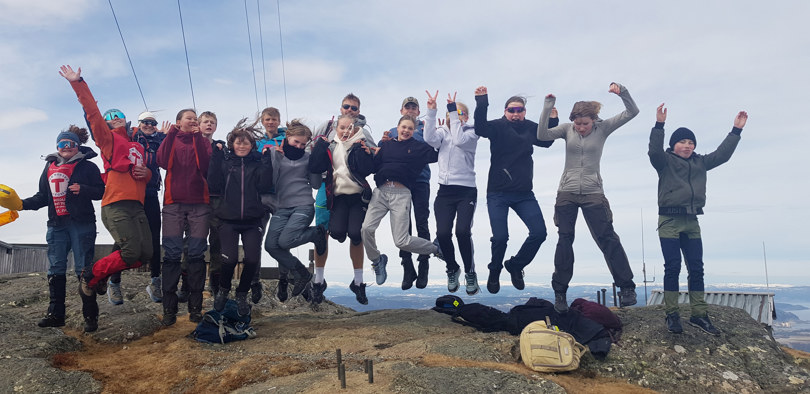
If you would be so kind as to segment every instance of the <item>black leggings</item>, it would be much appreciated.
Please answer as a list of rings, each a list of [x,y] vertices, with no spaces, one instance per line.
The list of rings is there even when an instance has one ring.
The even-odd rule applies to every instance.
[[[247,292],[250,288],[251,281],[256,273],[257,268],[260,264],[262,239],[261,221],[257,219],[243,222],[223,222],[220,228],[219,236],[221,241],[222,257],[223,262],[221,270],[220,283],[220,288],[226,291],[230,290],[234,271],[239,258],[238,251],[239,238],[241,234],[244,253],[243,261],[244,265],[236,292]]]
[[[348,237],[353,245],[358,245],[362,243],[361,230],[362,224],[364,220],[366,211],[366,204],[362,203],[361,194],[359,194],[339,195],[334,197],[332,208],[330,212],[329,229],[331,237],[339,242],[343,242]]]
[[[447,269],[454,271],[460,268],[455,258],[455,252],[452,239],[453,220],[457,220],[455,228],[459,251],[464,265],[464,273],[474,272],[473,247],[471,239],[471,231],[477,198],[477,188],[455,185],[441,185],[434,201],[434,210],[437,228],[436,235],[446,262]]]

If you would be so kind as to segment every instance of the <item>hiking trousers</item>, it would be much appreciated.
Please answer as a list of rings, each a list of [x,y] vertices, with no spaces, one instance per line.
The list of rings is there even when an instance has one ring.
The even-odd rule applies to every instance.
[[[310,226],[314,217],[315,209],[313,205],[304,205],[295,207],[277,209],[270,220],[265,241],[265,250],[278,262],[281,274],[283,267],[296,278],[300,278],[300,273],[307,268],[290,251],[290,249],[312,242],[318,234],[315,227]]]
[[[441,248],[448,272],[460,269],[455,257],[455,251],[452,239],[453,223],[455,219],[455,231],[459,250],[464,266],[464,273],[475,272],[473,257],[473,246],[471,238],[471,232],[477,199],[477,188],[455,185],[441,185],[434,201],[434,211],[436,222],[436,236]]]
[[[566,192],[559,192],[555,206],[554,222],[558,229],[559,236],[554,258],[555,269],[552,278],[552,286],[555,292],[565,293],[573,275],[574,257],[573,245],[578,211],[581,210],[592,237],[602,252],[615,284],[621,288],[634,289],[633,274],[626,254],[619,238],[614,229],[612,222],[612,213],[607,199],[602,193],[588,194],[578,194]]]
[[[687,281],[691,307],[693,316],[706,317],[708,307],[704,297],[704,276],[703,249],[699,223],[696,215],[681,215],[675,216],[659,215],[658,226],[659,238],[664,259],[664,292],[679,292],[679,276],[681,268],[681,255],[685,261],[687,270]],[[665,308],[668,313],[678,311],[677,298],[665,297]]]
[[[242,261],[244,265],[240,276],[240,280],[235,292],[247,292],[250,288],[251,281],[256,273],[256,266],[260,264],[262,237],[261,218],[242,222],[225,222],[221,225],[219,234],[222,245],[221,259],[224,261],[221,267],[219,287],[226,291],[230,290],[235,268],[239,261],[238,244],[241,236],[244,252],[244,256]]]

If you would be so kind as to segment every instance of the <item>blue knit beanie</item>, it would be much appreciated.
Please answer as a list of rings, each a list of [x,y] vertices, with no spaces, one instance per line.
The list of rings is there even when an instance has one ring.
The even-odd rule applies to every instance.
[[[66,139],[74,141],[77,145],[81,145],[80,139],[79,139],[78,135],[69,131],[61,131],[57,137],[56,141],[57,143],[62,140]]]
[[[669,144],[672,149],[674,149],[674,145],[678,142],[684,139],[688,139],[693,141],[696,147],[697,143],[695,135],[689,128],[682,127],[675,130],[671,136]]]

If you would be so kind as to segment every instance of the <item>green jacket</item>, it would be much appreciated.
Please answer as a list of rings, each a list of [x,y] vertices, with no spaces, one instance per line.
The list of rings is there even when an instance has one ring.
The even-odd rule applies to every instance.
[[[658,197],[659,215],[695,215],[702,214],[706,199],[706,172],[728,161],[735,150],[740,138],[741,129],[735,127],[714,152],[704,155],[694,153],[688,159],[684,159],[674,153],[671,148],[664,149],[664,134],[663,123],[657,123],[651,131],[648,154],[652,165],[656,170],[659,176],[658,189]]]

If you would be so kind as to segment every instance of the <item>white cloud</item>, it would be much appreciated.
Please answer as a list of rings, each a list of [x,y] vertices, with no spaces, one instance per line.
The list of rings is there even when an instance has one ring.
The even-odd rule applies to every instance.
[[[19,108],[14,108],[6,109],[2,112],[0,112],[0,131],[20,129],[31,124],[48,120],[48,115],[46,111],[40,109],[27,107],[21,107]]]
[[[6,0],[0,0],[0,24],[6,25],[26,27],[39,27],[64,28],[65,24],[78,21],[90,6],[96,6],[91,0],[71,0],[49,1],[38,0],[30,1]]]

